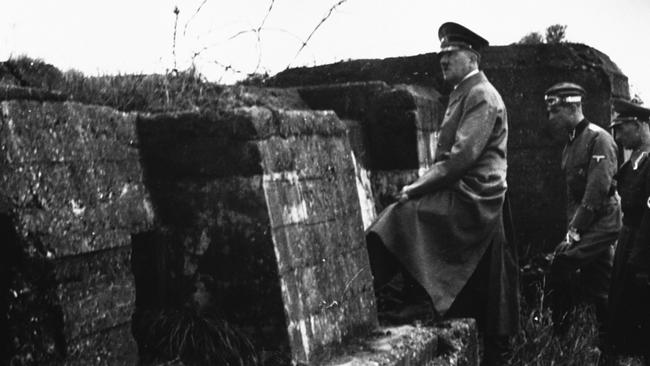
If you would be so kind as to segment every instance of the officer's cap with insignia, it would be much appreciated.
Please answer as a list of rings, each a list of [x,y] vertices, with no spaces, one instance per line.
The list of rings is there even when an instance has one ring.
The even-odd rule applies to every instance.
[[[489,45],[489,42],[477,34],[462,25],[452,22],[446,22],[439,27],[438,36],[441,43],[440,48],[440,54],[464,49],[471,51],[479,55],[481,50]]]
[[[614,119],[609,127],[611,128],[618,125],[622,124],[626,122],[641,121],[647,122],[650,121],[650,109],[645,108],[638,104],[633,102],[620,99],[614,99],[613,103],[615,115]]]
[[[560,104],[581,103],[586,94],[584,88],[577,84],[569,82],[562,82],[554,85],[545,91],[545,94],[544,98],[547,106],[551,107]]]

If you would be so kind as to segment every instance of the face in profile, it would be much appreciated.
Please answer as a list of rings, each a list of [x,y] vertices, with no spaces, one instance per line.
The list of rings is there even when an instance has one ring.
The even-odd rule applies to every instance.
[[[627,149],[633,149],[637,147],[637,141],[638,131],[639,127],[638,122],[626,122],[620,124],[613,127],[612,132],[617,143]]]
[[[568,117],[569,111],[566,105],[563,106],[558,104],[551,106],[547,105],[546,109],[548,121],[542,125],[542,132],[545,137],[555,145],[560,146],[566,143],[568,134],[567,133]]]
[[[547,117],[550,124],[553,130],[559,130],[561,129],[568,130],[570,125],[571,106],[564,104],[554,104],[556,105],[547,106]]]
[[[451,51],[442,53],[440,57],[440,63],[444,79],[451,84],[454,85],[458,84],[472,69],[471,65],[472,63],[472,59],[470,55],[470,51],[460,50]]]

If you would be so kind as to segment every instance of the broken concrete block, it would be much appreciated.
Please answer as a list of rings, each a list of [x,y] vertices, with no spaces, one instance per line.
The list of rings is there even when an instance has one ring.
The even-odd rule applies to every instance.
[[[276,109],[254,106],[203,114],[155,115],[140,116],[138,124],[145,176],[158,218],[172,238],[182,238],[182,242],[168,242],[183,256],[174,258],[169,268],[183,268],[176,278],[199,279],[207,291],[205,306],[215,306],[229,322],[247,332],[259,349],[286,352],[297,363],[307,363],[325,348],[376,326],[376,309],[363,233],[354,166],[344,124],[333,112]]]
[[[137,355],[134,341],[130,334],[130,323],[135,305],[135,285],[131,271],[131,235],[149,229],[153,223],[153,208],[143,184],[143,173],[138,154],[135,115],[119,112],[110,108],[69,103],[12,100],[1,102],[0,131],[1,150],[0,196],[7,201],[2,214],[10,217],[16,235],[15,246],[19,248],[13,259],[18,263],[9,288],[15,296],[10,298],[10,337],[23,345],[12,357],[16,359],[37,357],[37,362],[49,362],[54,358],[65,364],[113,364],[136,361]],[[26,313],[35,314],[27,325],[15,325]],[[45,336],[35,338],[26,333],[33,328]]]
[[[479,351],[476,326],[474,319],[456,319],[431,326],[408,325],[381,327],[368,335],[354,340],[327,359],[314,364],[322,366],[387,366],[410,365],[453,366],[479,366]]]

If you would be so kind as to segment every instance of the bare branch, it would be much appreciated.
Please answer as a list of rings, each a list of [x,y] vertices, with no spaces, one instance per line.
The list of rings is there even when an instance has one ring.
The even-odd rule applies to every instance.
[[[244,71],[233,68],[232,65],[226,65],[216,60],[213,60],[213,63],[218,66],[224,69],[224,71],[228,71],[233,72],[239,74],[247,74]]]
[[[306,46],[309,41],[314,34],[319,28],[332,14],[335,9],[340,6],[348,0],[340,0],[330,8],[327,14],[316,26],[312,31],[307,38],[302,44],[300,48],[295,55],[293,59],[287,66],[288,69],[298,56],[301,52]]]
[[[190,18],[186,23],[184,27],[183,35],[185,36],[189,24],[199,12],[203,6],[207,3],[207,0],[203,0],[196,10]]]
[[[172,50],[174,66],[174,70],[177,70],[177,66],[176,47],[176,41],[177,29],[178,19],[180,11],[178,7],[176,5],[174,9],[175,19],[173,35],[173,46]]]
[[[269,16],[274,5],[274,1],[276,0],[271,0],[271,2],[266,14],[261,23],[257,29],[258,34],[262,29],[268,17]]]
[[[253,72],[254,74],[258,71],[261,64],[262,57],[261,38],[261,30],[262,30],[265,23],[273,8],[275,0],[271,0],[271,2],[266,14],[256,31],[257,41],[256,47],[258,52],[258,57],[257,64]]]
[[[240,31],[236,33],[232,36],[227,39],[228,41],[238,37],[239,36],[244,34],[253,32],[257,32],[257,30],[255,29],[250,29],[246,30]]]

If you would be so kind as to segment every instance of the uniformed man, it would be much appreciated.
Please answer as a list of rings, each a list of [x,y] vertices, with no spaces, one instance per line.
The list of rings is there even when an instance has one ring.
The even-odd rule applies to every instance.
[[[518,297],[517,266],[505,240],[502,212],[506,190],[506,148],[508,131],[506,108],[498,92],[478,68],[481,49],[488,45],[487,41],[472,31],[456,23],[445,23],[438,29],[441,42],[440,63],[444,79],[454,88],[449,97],[449,103],[439,131],[439,141],[432,166],[416,181],[403,187],[396,202],[385,209],[368,229],[367,240],[376,289],[382,287],[397,270],[386,257],[394,257],[427,292],[437,313],[446,317],[476,317],[480,331],[485,335],[486,364],[502,364],[502,352],[508,336],[516,332],[518,325]]]
[[[623,100],[614,100],[614,107],[616,115],[611,125],[615,139],[619,145],[632,151],[630,157],[620,168],[615,178],[620,196],[623,215],[623,227],[619,235],[616,250],[609,297],[611,319],[610,336],[614,354],[628,353],[645,356],[646,364],[650,364],[650,295],[648,284],[648,278],[650,271],[650,119],[650,110],[639,105]]]
[[[562,82],[551,87],[545,93],[545,99],[549,121],[555,129],[564,129],[568,134],[568,139],[562,155],[562,168],[565,174],[567,190],[567,231],[565,237],[557,247],[550,271],[551,302],[555,329],[559,334],[567,330],[569,324],[566,315],[578,302],[592,304],[595,308],[601,331],[603,331],[607,315],[607,301],[613,257],[613,247],[622,223],[619,200],[615,192],[613,178],[617,168],[617,147],[612,136],[604,129],[590,122],[583,116],[582,103],[586,91],[575,83]]]

